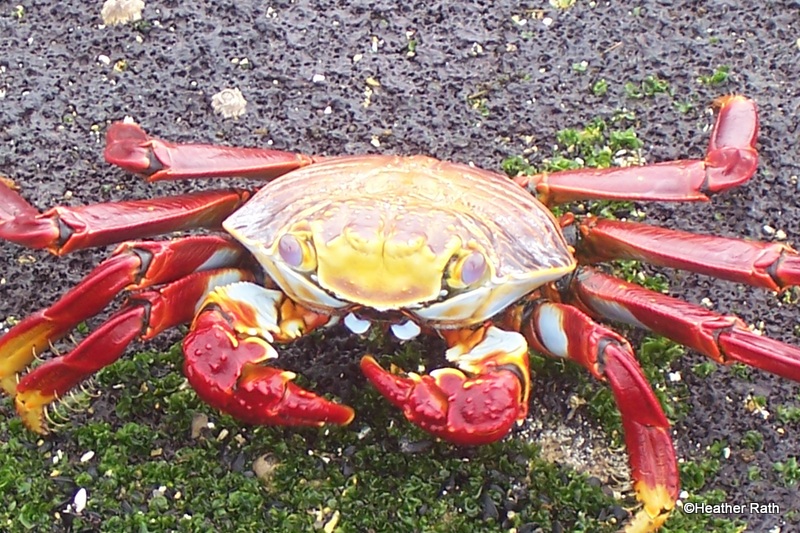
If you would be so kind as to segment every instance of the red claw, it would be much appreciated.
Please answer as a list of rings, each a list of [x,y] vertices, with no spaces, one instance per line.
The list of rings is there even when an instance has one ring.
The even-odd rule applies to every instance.
[[[189,381],[200,397],[208,404],[245,422],[253,424],[322,426],[325,422],[345,425],[352,421],[355,412],[349,407],[332,402],[294,385],[291,381],[295,377],[294,373],[265,366],[260,363],[275,356],[274,349],[264,340],[258,337],[240,339],[222,315],[213,309],[199,315],[183,346],[185,361],[184,371]]]
[[[521,403],[522,387],[520,380],[512,371],[498,370],[470,378],[455,368],[443,368],[423,376],[412,374],[407,377],[398,376],[385,370],[370,355],[361,359],[361,371],[387,399],[402,410],[408,420],[437,437],[459,445],[481,445],[497,441],[508,433],[515,421],[525,416],[526,406]]]

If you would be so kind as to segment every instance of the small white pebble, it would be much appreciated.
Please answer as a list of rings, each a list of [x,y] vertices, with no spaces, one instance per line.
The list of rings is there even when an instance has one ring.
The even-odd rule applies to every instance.
[[[700,302],[702,306],[707,308],[711,310],[714,306],[713,302],[707,297],[704,297]]]
[[[326,78],[323,74],[314,74],[311,81],[314,83],[320,83],[324,82]]]
[[[111,62],[111,60],[109,56],[102,54],[97,56],[97,61],[105,65],[109,65]]]
[[[352,58],[353,63],[357,63],[358,62],[363,58],[363,54],[357,53]]]
[[[687,499],[689,497],[689,493],[687,491],[683,490],[682,490],[679,495],[679,498],[683,500]]]
[[[670,372],[668,373],[668,377],[671,382],[680,382],[682,378],[681,373],[678,371],[674,372]]]
[[[88,451],[82,455],[80,459],[80,463],[85,463],[89,461],[95,456],[95,452],[93,451]]]
[[[723,457],[726,459],[730,458],[731,453],[731,449],[729,447],[725,447],[723,450]]]
[[[75,495],[73,499],[73,503],[76,515],[79,514],[85,509],[87,501],[87,492],[85,488],[80,488]]]
[[[379,139],[377,136],[373,136],[370,141],[370,144],[376,148],[381,146],[381,144]]]
[[[548,27],[553,23],[553,19],[549,17],[545,17],[542,19],[542,23],[547,27]]]
[[[785,240],[787,237],[787,235],[783,230],[779,229],[775,232],[774,236],[776,240]]]
[[[329,115],[332,113],[332,109],[331,106],[326,106],[326,107],[323,111],[323,112],[325,115]]]
[[[772,227],[768,225],[764,225],[762,229],[763,232],[767,235],[774,235],[776,232],[775,228]]]

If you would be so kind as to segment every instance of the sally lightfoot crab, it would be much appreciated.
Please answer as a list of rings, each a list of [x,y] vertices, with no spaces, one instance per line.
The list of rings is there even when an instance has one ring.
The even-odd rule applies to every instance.
[[[178,324],[192,324],[183,345],[186,376],[203,401],[248,423],[295,425],[348,424],[354,410],[294,385],[294,374],[268,365],[280,355],[275,347],[341,320],[352,332],[363,333],[376,321],[404,340],[423,332],[441,335],[448,346],[446,357],[452,366],[421,374],[385,371],[371,355],[364,356],[360,365],[368,380],[414,424],[454,444],[475,445],[496,441],[527,416],[530,385],[528,350],[574,361],[611,387],[621,413],[636,492],[644,507],[627,526],[628,531],[658,530],[676,503],[679,486],[677,464],[667,421],[626,339],[595,320],[609,320],[646,328],[691,347],[723,365],[738,361],[800,382],[800,349],[751,332],[741,320],[622,281],[588,266],[604,260],[631,258],[780,291],[800,281],[799,255],[787,245],[692,234],[635,223],[592,218],[554,217],[545,205],[595,198],[692,202],[747,181],[756,170],[756,104],[740,95],[717,100],[719,110],[706,157],[631,168],[577,170],[510,179],[486,170],[424,157],[375,156],[314,157],[274,150],[171,143],[150,137],[134,123],[115,123],[108,128],[105,160],[151,180],[216,177],[245,177],[269,182],[257,190],[220,189],[169,197],[37,210],[0,180],[0,238],[61,255],[79,249],[121,242],[112,255],[52,305],[24,319],[0,339],[0,385],[15,401],[19,415],[32,431],[47,432],[45,408],[76,385],[120,357],[134,339],[148,339]],[[21,376],[37,356],[83,321],[101,311],[122,291],[128,294],[127,303],[67,354],[55,356]],[[192,236],[160,241],[128,240],[197,228],[224,229],[227,234]]]

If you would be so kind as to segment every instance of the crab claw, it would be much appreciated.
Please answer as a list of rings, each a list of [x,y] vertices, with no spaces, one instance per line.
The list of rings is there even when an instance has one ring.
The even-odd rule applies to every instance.
[[[506,435],[516,421],[527,412],[526,406],[520,403],[523,396],[523,385],[515,372],[507,369],[497,368],[490,372],[471,377],[454,368],[442,368],[423,376],[410,372],[407,377],[401,377],[385,370],[369,355],[361,359],[361,370],[383,396],[402,410],[409,421],[436,436],[458,445],[481,445],[496,441]]]
[[[325,422],[346,425],[354,418],[354,411],[349,407],[332,402],[303,389],[291,382],[295,377],[294,373],[269,367],[262,364],[265,360],[278,356],[274,349],[263,337],[240,337],[218,309],[211,307],[201,313],[183,344],[185,359],[184,371],[190,383],[204,401],[216,408],[231,415],[240,420],[252,424],[322,426]]]

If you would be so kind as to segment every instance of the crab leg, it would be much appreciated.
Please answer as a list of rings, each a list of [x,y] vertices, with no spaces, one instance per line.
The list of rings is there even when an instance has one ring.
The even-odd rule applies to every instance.
[[[305,155],[268,149],[252,148],[242,148],[197,144],[179,144],[149,137],[141,127],[132,123],[117,122],[107,129],[105,156],[106,161],[134,173],[146,176],[149,181],[211,177],[235,177],[271,180],[292,170],[311,164],[313,159]]]
[[[301,388],[291,382],[295,377],[294,373],[266,366],[266,361],[278,357],[272,342],[289,342],[329,322],[330,318],[306,309],[294,303],[279,291],[267,289],[251,283],[238,283],[217,288],[205,299],[183,344],[185,358],[184,371],[190,383],[206,403],[245,422],[255,424],[320,426],[326,423],[347,425],[355,415],[351,408],[325,399]]]
[[[728,280],[779,291],[791,286],[800,284],[800,254],[786,244],[751,241],[690,233],[637,223],[590,218],[580,224],[581,240],[578,247],[578,254],[582,263],[594,263],[614,259],[635,259],[658,265],[692,271]]]
[[[190,321],[198,304],[210,290],[217,286],[253,278],[251,272],[239,269],[219,269],[195,273],[166,285],[158,290],[148,290],[133,296],[126,307],[116,313],[83,340],[68,354],[51,359],[34,369],[21,379],[16,388],[15,400],[18,413],[27,427],[38,433],[47,433],[44,415],[45,407],[100,369],[116,361],[135,338],[148,339],[167,329]]]
[[[409,421],[440,438],[461,445],[479,445],[497,441],[507,434],[515,422],[524,420],[527,414],[530,385],[527,344],[521,334],[489,326],[476,329],[444,330],[442,334],[450,347],[445,356],[459,368],[441,368],[422,376],[410,372],[405,378],[386,371],[370,356],[365,356],[361,362],[362,371],[384,397],[402,410]]]
[[[648,329],[693,349],[722,364],[740,362],[800,382],[800,348],[761,336],[751,331],[742,320],[734,316],[716,314],[704,308],[624,281],[598,272],[588,267],[582,267],[575,276],[570,287],[568,298],[593,315]]]
[[[131,291],[169,282],[186,276],[194,272],[237,266],[242,262],[243,249],[228,239],[214,236],[195,236],[172,241],[154,242],[131,242],[120,245],[112,256],[99,265],[78,284],[62,296],[56,303],[25,318],[0,339],[0,385],[8,394],[14,394],[16,386],[16,375],[32,362],[36,354],[44,351],[54,342],[62,338],[82,321],[95,315],[105,308],[117,294],[124,290]]]
[[[218,228],[222,221],[249,198],[250,192],[239,190],[205,191],[170,197],[142,200],[102,203],[76,207],[54,207],[41,214],[0,179],[0,238],[31,248],[45,248],[57,255],[63,255],[75,250],[106,245],[127,240],[195,228]]]
[[[678,498],[679,480],[675,451],[670,435],[669,423],[637,361],[628,342],[615,332],[593,321],[578,309],[568,305],[546,302],[532,302],[526,306],[521,329],[533,349],[554,357],[567,358],[580,364],[596,378],[610,385],[622,418],[625,440],[629,454],[634,490],[643,507],[624,531],[641,533],[655,531],[664,523]]]
[[[707,195],[740,185],[748,180],[755,172],[758,158],[755,146],[758,129],[757,109],[754,102],[742,96],[733,95],[719,98],[713,103],[719,110],[712,132],[709,146],[704,160],[684,160],[659,163],[647,166],[598,169],[582,169],[540,174],[532,176],[519,176],[516,180],[520,185],[529,186],[538,194],[541,201],[549,205],[588,199],[684,201],[708,201]]]

